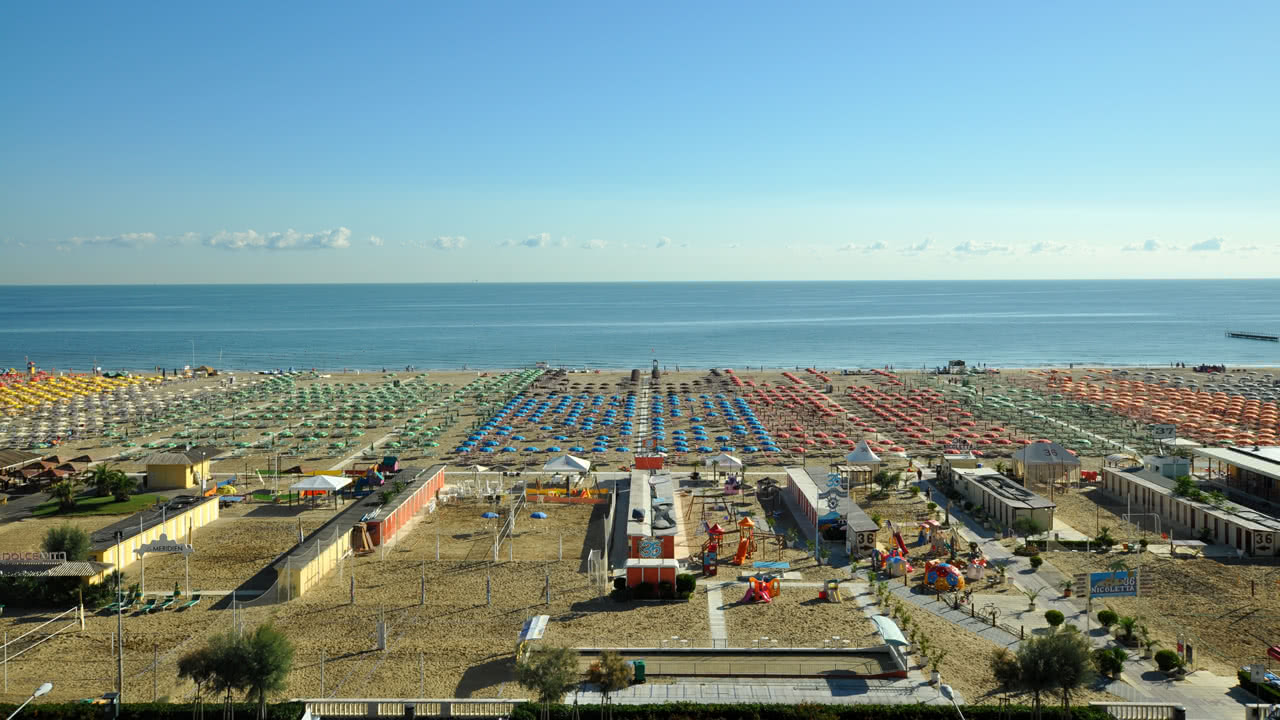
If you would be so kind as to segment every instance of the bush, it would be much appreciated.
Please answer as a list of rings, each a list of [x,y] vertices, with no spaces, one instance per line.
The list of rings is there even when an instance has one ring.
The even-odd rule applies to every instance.
[[[1175,651],[1168,649],[1164,649],[1155,653],[1154,659],[1159,669],[1164,672],[1169,672],[1183,665],[1183,660]]]
[[[1119,620],[1118,614],[1113,611],[1108,609],[1105,609],[1098,612],[1097,615],[1099,621],[1105,628],[1109,628]]]
[[[1123,670],[1124,662],[1128,659],[1128,655],[1122,648],[1114,647],[1112,648],[1099,648],[1094,650],[1092,657],[1095,667],[1100,674],[1113,678],[1117,678]]]
[[[687,592],[692,593],[696,588],[696,575],[691,573],[682,573],[677,575],[675,588],[679,592]]]
[[[627,581],[625,577],[616,577],[613,581],[613,587],[615,590],[620,589],[627,589]]]
[[[1045,612],[1044,617],[1051,627],[1056,628],[1062,625],[1065,621],[1065,617],[1063,613],[1057,610],[1052,610],[1052,609]]]
[[[633,594],[631,588],[626,587],[624,583],[624,587],[616,587],[611,591],[610,596],[615,602],[627,602],[633,599]]]
[[[911,485],[909,491],[910,495],[914,498],[920,494],[920,488],[916,485]]]
[[[614,720],[652,720],[656,718],[681,718],[685,720],[712,720],[730,718],[749,718],[753,720],[956,720],[956,711],[949,705],[884,705],[862,704],[816,706],[803,704],[721,704],[679,703],[644,705],[613,703],[610,707]],[[965,705],[964,716],[970,720],[1028,720],[1033,717],[1031,707],[1014,705],[1004,708],[993,705]],[[1072,706],[1071,715],[1074,720],[1109,720],[1110,716],[1101,708]],[[541,705],[534,703],[523,703],[512,710],[512,720],[539,720]],[[551,720],[569,720],[576,713],[573,705],[551,705]],[[602,717],[602,707],[582,705],[575,710],[582,717]],[[1051,710],[1045,710],[1044,718],[1059,717]]]
[[[89,534],[84,530],[69,523],[60,526],[48,529],[42,541],[42,551],[49,553],[64,552],[68,561],[78,562],[88,560],[91,543]]]
[[[675,588],[672,582],[663,580],[659,582],[658,586],[659,596],[662,598],[667,599],[674,598],[674,594]]]
[[[643,582],[635,586],[633,590],[634,598],[638,600],[647,600],[654,599],[656,595],[656,588],[653,583]]]
[[[927,503],[926,509],[931,513],[934,512],[939,508],[936,502],[931,501]]]
[[[1042,566],[1044,561],[1042,557],[1037,554],[1032,556],[1029,561],[1031,566],[1034,570],[1038,570]]]
[[[1280,703],[1280,691],[1267,683],[1259,684],[1253,683],[1251,679],[1250,674],[1247,670],[1239,670],[1237,674],[1238,681],[1241,687],[1255,695],[1264,702],[1269,703]]]

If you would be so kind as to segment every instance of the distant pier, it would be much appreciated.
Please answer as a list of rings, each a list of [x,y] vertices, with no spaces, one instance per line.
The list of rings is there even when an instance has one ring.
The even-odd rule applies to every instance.
[[[1273,342],[1280,342],[1280,336],[1268,334],[1234,331],[1227,331],[1225,336],[1232,338]]]

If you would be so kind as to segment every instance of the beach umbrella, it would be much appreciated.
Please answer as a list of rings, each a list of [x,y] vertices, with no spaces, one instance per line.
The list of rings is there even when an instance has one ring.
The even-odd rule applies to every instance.
[[[495,519],[500,516],[496,513],[491,511],[487,511],[480,516],[485,519]]]
[[[540,511],[536,511],[531,514],[531,518],[536,519],[547,519],[547,513]]]

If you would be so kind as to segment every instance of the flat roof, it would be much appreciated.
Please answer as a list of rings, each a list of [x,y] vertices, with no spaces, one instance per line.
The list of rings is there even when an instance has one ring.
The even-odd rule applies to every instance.
[[[960,469],[956,468],[952,471],[987,489],[1001,501],[1010,506],[1036,510],[1056,507],[1056,503],[1050,501],[1011,479],[990,468]]]
[[[1243,525],[1248,529],[1275,532],[1280,530],[1280,521],[1273,517],[1246,507],[1236,506],[1234,510],[1229,510],[1206,503],[1197,502],[1185,497],[1176,497],[1179,501],[1187,504],[1211,516]],[[1103,468],[1104,474],[1109,473],[1173,498],[1173,481],[1151,472],[1143,471],[1132,473],[1114,468]]]
[[[806,495],[821,518],[833,511],[823,498],[837,497],[838,506],[834,510],[846,519],[850,528],[855,531],[874,531],[880,529],[853,500],[844,492],[834,492],[827,484],[826,478],[832,473],[825,466],[785,467],[788,475]],[[819,486],[825,489],[819,492]]]
[[[20,467],[27,464],[34,462],[43,458],[41,454],[14,449],[0,449],[0,470],[7,470]]]
[[[674,535],[679,531],[675,516],[670,516],[674,511],[674,483],[669,471],[632,470],[627,521],[627,531],[629,536],[650,536],[657,537]],[[655,515],[662,513],[669,515],[670,527],[654,527]],[[643,518],[637,520],[634,513],[638,509],[643,511]]]
[[[118,521],[91,534],[91,551],[98,551],[106,549],[116,544],[115,532],[122,532],[122,540],[128,539],[140,534],[146,529],[159,525],[166,519],[180,516],[208,502],[219,500],[217,494],[206,497],[183,495],[179,495],[165,503],[156,505],[138,512],[125,519]]]
[[[1229,464],[1275,479],[1280,479],[1280,446],[1250,446],[1242,447],[1234,446],[1222,448],[1201,447],[1193,450],[1195,454],[1220,460]]]

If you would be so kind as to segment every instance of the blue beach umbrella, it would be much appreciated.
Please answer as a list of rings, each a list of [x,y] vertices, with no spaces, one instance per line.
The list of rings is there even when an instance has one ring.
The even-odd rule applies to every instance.
[[[491,511],[487,511],[481,515],[482,518],[489,519],[495,519],[500,516],[496,513]]]

